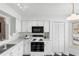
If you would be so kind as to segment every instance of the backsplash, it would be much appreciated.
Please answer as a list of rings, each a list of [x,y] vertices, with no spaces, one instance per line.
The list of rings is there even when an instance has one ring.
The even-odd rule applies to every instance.
[[[27,35],[31,36],[34,35],[43,35],[44,38],[49,38],[49,32],[41,33],[35,33],[27,32],[29,33],[23,32],[19,32],[19,38],[23,38]]]

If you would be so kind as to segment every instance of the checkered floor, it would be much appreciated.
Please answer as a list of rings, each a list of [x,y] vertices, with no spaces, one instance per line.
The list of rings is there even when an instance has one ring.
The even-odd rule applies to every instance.
[[[72,54],[67,55],[63,53],[60,55],[56,53],[53,55],[43,55],[46,56],[76,56]],[[30,55],[22,55],[25,56],[32,56]]]

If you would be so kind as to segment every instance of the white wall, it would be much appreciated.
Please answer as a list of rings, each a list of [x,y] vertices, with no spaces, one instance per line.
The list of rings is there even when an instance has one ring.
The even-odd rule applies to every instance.
[[[16,18],[16,33],[21,31],[21,17],[18,13],[17,15],[17,12],[16,12],[11,8],[5,4],[4,3],[0,3],[0,10],[1,10],[6,13],[10,15],[11,15],[11,16]],[[5,19],[8,25],[9,24],[10,26],[10,22],[11,18],[10,20],[11,17],[8,17],[5,15],[2,16],[6,16]],[[10,40],[1,41],[0,44],[1,45],[5,43],[7,43],[12,40],[9,38],[11,37],[7,38]],[[9,33],[6,33],[6,35],[9,34],[10,37],[10,35],[10,28],[9,28],[5,30]]]
[[[21,30],[21,26],[20,21],[21,23],[20,19],[21,21],[21,17],[18,13],[17,15],[17,12],[16,12],[11,8],[5,4],[1,3],[0,4],[0,10],[2,10],[3,11],[16,18],[16,32],[20,32]]]

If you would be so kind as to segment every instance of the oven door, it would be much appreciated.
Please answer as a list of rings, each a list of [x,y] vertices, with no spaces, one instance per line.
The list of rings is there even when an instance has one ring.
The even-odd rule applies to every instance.
[[[44,52],[44,42],[31,42],[31,52]]]

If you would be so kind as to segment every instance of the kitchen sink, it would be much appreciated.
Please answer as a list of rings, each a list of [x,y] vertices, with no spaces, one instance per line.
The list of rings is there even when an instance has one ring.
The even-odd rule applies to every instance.
[[[7,50],[15,45],[16,44],[6,44],[6,50],[5,48],[4,50],[5,46],[4,45],[0,47],[0,54]]]

